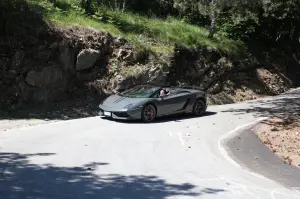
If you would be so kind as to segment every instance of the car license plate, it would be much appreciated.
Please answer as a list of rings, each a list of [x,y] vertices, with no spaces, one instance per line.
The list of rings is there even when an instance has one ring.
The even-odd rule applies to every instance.
[[[109,116],[111,116],[111,112],[104,111],[104,115],[107,116],[111,117]]]

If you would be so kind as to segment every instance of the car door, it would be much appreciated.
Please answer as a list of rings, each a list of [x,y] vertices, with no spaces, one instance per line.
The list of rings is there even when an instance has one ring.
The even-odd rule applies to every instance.
[[[159,99],[158,114],[159,115],[165,115],[181,112],[185,105],[187,101],[188,97],[187,98],[187,93],[180,93],[178,94],[170,95]]]

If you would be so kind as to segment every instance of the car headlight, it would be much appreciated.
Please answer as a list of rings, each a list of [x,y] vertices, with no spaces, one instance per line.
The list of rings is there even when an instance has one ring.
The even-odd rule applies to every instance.
[[[134,106],[134,104],[129,104],[125,106],[123,107],[127,109],[128,109]]]
[[[136,105],[134,104],[129,104],[127,105],[123,108],[128,109],[129,109],[133,107],[135,108],[133,109],[138,109],[144,107],[142,105],[134,107]]]

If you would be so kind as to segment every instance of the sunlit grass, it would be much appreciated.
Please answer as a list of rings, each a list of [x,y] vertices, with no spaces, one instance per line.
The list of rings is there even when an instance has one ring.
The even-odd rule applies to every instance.
[[[188,47],[206,46],[208,45],[216,48],[223,52],[235,54],[241,52],[243,49],[243,42],[232,40],[217,34],[213,41],[207,37],[208,33],[207,29],[200,27],[191,25],[174,18],[169,18],[165,20],[145,17],[140,15],[128,12],[115,11],[101,7],[96,7],[96,13],[92,16],[86,16],[76,0],[57,0],[58,2],[57,7],[54,6],[46,0],[28,0],[32,6],[38,6],[43,8],[43,15],[46,21],[53,22],[60,25],[72,25],[76,24],[97,29],[108,32],[115,36],[122,36],[137,46],[148,49],[154,52],[170,52],[175,43]]]

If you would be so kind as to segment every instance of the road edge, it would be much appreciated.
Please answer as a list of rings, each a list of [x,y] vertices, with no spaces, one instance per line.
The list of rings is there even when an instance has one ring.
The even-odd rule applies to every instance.
[[[229,162],[234,166],[255,177],[266,180],[274,182],[274,181],[262,175],[251,171],[247,168],[244,167],[236,161],[231,157],[226,149],[226,147],[225,142],[229,139],[236,136],[241,130],[245,130],[255,126],[259,123],[267,119],[268,119],[268,117],[264,117],[256,120],[250,123],[245,124],[237,127],[231,131],[230,131],[223,135],[221,137],[218,141],[218,148],[222,156]]]

